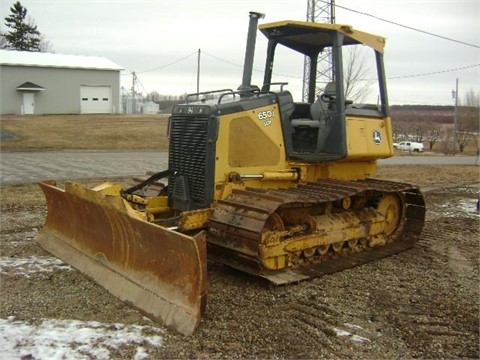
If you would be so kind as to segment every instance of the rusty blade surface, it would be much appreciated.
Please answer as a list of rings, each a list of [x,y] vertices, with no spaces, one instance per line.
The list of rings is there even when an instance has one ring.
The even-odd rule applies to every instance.
[[[184,335],[191,335],[200,321],[206,306],[207,279],[206,260],[206,238],[204,233],[189,237],[137,218],[121,197],[104,195],[77,184],[67,183],[65,190],[58,188],[51,182],[42,182],[40,185],[46,197],[48,213],[45,225],[39,233],[37,240],[43,248],[72,266],[120,299],[138,309],[149,317]]]

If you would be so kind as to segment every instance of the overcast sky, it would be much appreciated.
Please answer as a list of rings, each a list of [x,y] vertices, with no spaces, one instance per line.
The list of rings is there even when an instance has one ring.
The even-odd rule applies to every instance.
[[[63,54],[104,56],[125,68],[121,73],[122,86],[130,89],[132,82],[131,72],[135,71],[140,81],[140,88],[144,93],[155,90],[162,94],[181,94],[196,91],[197,67],[197,50],[201,49],[200,91],[224,88],[237,88],[241,82],[249,11],[258,11],[267,15],[260,23],[284,20],[306,20],[307,0],[137,0],[20,0],[40,31],[51,44],[56,53]],[[390,104],[414,104],[453,105],[452,92],[458,77],[461,100],[470,89],[480,94],[480,0],[336,0],[336,23],[351,25],[357,29],[387,37],[385,56]],[[287,81],[296,100],[301,100],[301,92],[303,59],[293,52],[276,70],[275,81]],[[257,45],[252,83],[261,85],[266,43],[264,36],[258,32]],[[4,20],[14,0],[1,0],[0,5],[2,23],[1,30],[5,32]]]

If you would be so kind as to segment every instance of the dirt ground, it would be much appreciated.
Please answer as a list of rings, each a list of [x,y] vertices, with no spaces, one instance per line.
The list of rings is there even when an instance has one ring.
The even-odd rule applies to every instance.
[[[50,255],[42,250],[35,242],[36,231],[42,226],[45,215],[45,206],[34,185],[2,187],[1,216],[1,257],[3,265],[0,270],[1,301],[0,319],[13,318],[35,325],[46,319],[96,321],[107,324],[146,325],[162,329],[163,346],[155,346],[147,342],[142,345],[151,359],[194,358],[362,358],[366,359],[419,358],[432,359],[479,358],[479,231],[480,217],[475,208],[480,191],[478,167],[472,166],[382,166],[377,177],[419,184],[424,192],[427,206],[427,220],[421,239],[413,249],[388,258],[334,274],[288,286],[270,287],[251,277],[217,264],[209,264],[209,294],[207,312],[200,326],[192,336],[185,337],[161,328],[90,281],[74,270],[67,270],[59,264],[49,272],[21,272],[7,263],[17,260],[38,258],[49,259]],[[109,359],[135,359],[136,345],[124,345],[109,349]],[[30,353],[25,359],[35,359]]]

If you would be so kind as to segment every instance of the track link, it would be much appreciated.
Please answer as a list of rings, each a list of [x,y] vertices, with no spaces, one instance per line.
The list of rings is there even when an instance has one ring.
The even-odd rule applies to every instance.
[[[425,202],[420,190],[415,185],[372,179],[355,181],[325,180],[309,183],[288,189],[266,189],[250,188],[234,191],[229,197],[220,201],[209,221],[208,252],[210,258],[233,267],[267,279],[275,284],[290,283],[339,271],[391,255],[412,247],[418,239],[424,225],[425,213]],[[375,206],[375,201],[389,194],[398,197],[400,213],[397,227],[393,233],[388,235],[379,246],[374,246],[365,239],[354,239],[350,241],[337,241],[330,239],[335,231],[342,232],[333,225],[331,235],[320,229],[317,236],[312,228],[316,225],[304,219],[313,217],[301,214],[314,214],[328,216],[328,221],[345,224],[346,228],[356,226],[359,230],[373,228],[378,215]],[[273,270],[265,266],[264,251],[272,242],[278,240],[286,250],[286,255],[277,257],[274,262],[278,268]],[[315,236],[320,237],[328,244],[315,249],[301,248],[294,244],[308,244]]]

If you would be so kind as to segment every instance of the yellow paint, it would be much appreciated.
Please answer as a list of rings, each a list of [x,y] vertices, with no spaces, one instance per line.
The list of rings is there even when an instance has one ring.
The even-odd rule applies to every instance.
[[[213,210],[211,207],[210,208],[198,210],[183,212],[180,219],[178,223],[179,229],[182,231],[187,231],[202,228],[206,226],[209,218],[212,214]]]
[[[215,201],[224,198],[230,194],[233,189],[242,189],[246,187],[263,188],[286,188],[295,186],[306,181],[317,181],[321,179],[334,179],[351,180],[364,179],[374,174],[376,170],[376,160],[380,158],[386,158],[393,155],[393,148],[390,118],[347,117],[346,124],[347,157],[338,161],[318,164],[312,164],[287,161],[279,112],[276,103],[256,109],[220,116],[219,134],[216,148],[215,181]],[[241,177],[246,175],[253,175],[248,179]],[[374,137],[378,137],[378,141],[374,142]],[[232,178],[232,174],[236,174],[236,178]]]
[[[291,25],[303,27],[310,29],[324,29],[333,31],[337,31],[354,40],[359,44],[364,44],[374,49],[379,52],[383,53],[386,41],[384,37],[357,30],[355,30],[351,25],[333,24],[312,22],[296,21],[287,20],[262,24],[258,27],[260,30],[265,29]]]
[[[315,233],[303,236],[299,236],[292,238],[279,239],[268,233],[262,240],[259,252],[263,265],[267,268],[273,270],[278,270],[285,266],[298,254],[306,249],[312,249],[312,253],[317,248],[347,241],[365,238],[368,239],[370,246],[376,246],[385,241],[385,217],[379,213],[372,209],[364,209],[360,211],[348,211],[340,213],[328,214],[313,216],[310,219],[316,223],[316,229]]]
[[[235,172],[241,174],[261,174],[267,171],[282,170],[288,168],[285,158],[285,150],[280,116],[277,103],[260,108],[232,114],[228,114],[220,117],[219,134],[216,146],[215,184],[223,184],[227,179],[228,174]]]
[[[347,145],[348,155],[346,161],[357,160],[367,160],[383,158],[393,156],[393,148],[390,118],[382,119],[378,119],[355,117],[347,117],[346,122]]]
[[[123,187],[119,184],[117,184],[110,182],[104,182],[93,187],[92,190],[95,191],[101,192],[102,194],[116,196],[120,195],[120,193]]]

